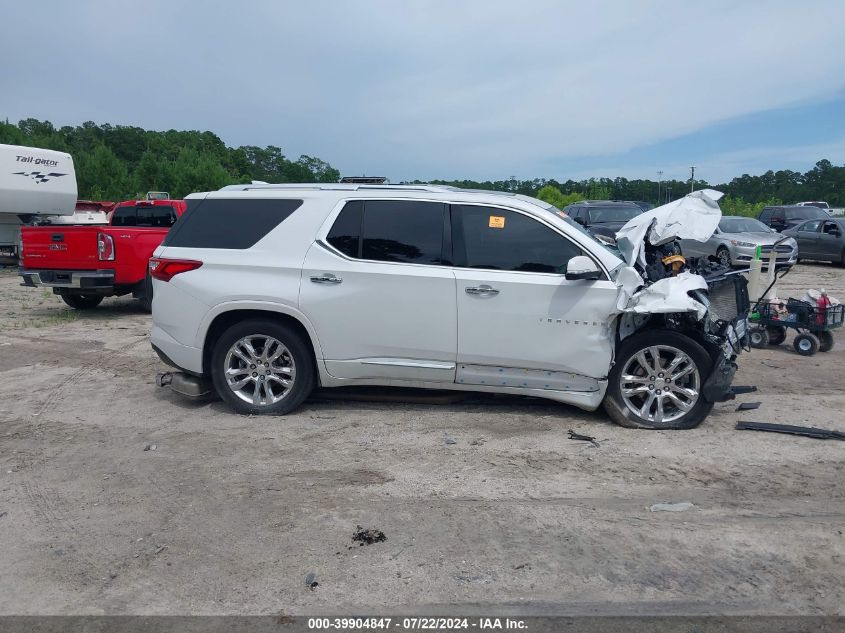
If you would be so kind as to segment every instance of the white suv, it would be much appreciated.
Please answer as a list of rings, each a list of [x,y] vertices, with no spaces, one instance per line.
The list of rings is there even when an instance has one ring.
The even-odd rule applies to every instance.
[[[163,360],[185,373],[160,375],[159,382],[191,396],[204,392],[209,378],[220,397],[239,413],[284,415],[298,407],[316,386],[383,385],[509,393],[542,397],[593,410],[603,403],[613,420],[626,426],[649,428],[689,428],[704,420],[715,402],[729,397],[738,344],[732,330],[738,320],[735,285],[728,282],[721,319],[711,310],[705,284],[684,282],[683,300],[696,306],[668,312],[619,308],[633,271],[614,248],[600,243],[555,207],[525,196],[433,186],[322,185],[235,185],[187,197],[188,208],[149,262],[154,285],[152,345]],[[635,287],[651,284],[643,273]]]

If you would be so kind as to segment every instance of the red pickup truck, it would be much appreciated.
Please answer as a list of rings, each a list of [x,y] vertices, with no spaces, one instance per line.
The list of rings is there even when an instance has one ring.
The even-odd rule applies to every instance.
[[[152,287],[148,271],[148,261],[171,227],[186,209],[184,200],[158,199],[122,202],[115,205],[107,226],[63,225],[27,226],[21,228],[20,271],[24,286],[49,286],[70,306],[76,309],[90,309],[96,307],[106,296],[120,296],[132,293],[148,311],[152,300]]]

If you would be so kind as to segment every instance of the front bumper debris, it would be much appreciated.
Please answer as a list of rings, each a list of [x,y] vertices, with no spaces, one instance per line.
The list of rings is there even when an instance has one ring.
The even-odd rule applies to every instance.
[[[721,355],[711,375],[705,382],[702,389],[702,393],[706,400],[713,402],[722,402],[734,399],[736,394],[732,390],[731,385],[735,374],[737,370],[737,364]]]

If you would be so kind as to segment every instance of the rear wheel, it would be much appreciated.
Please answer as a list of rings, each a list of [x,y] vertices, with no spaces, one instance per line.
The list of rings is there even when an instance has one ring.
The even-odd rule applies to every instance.
[[[62,293],[60,296],[67,305],[78,310],[87,310],[95,308],[101,303],[104,297],[101,295],[90,295],[82,294]]]
[[[818,332],[816,336],[819,340],[819,351],[823,352],[827,352],[831,350],[834,346],[835,342],[832,332],[826,331],[821,331],[823,332]]]
[[[770,326],[766,328],[770,346],[771,345],[779,345],[783,343],[786,339],[787,335],[786,328],[779,326]]]
[[[617,358],[609,376],[608,390],[604,402],[604,408],[614,422],[628,428],[662,429],[690,429],[702,423],[714,405],[703,396],[702,387],[712,370],[712,362],[708,354],[697,342],[677,332],[652,330],[633,336],[622,342],[617,352]]]
[[[212,356],[211,369],[213,384],[220,397],[239,413],[283,415],[295,410],[310,394],[315,386],[316,376],[313,356],[308,345],[297,331],[284,324],[264,319],[251,319],[233,325],[222,334],[215,344]]]
[[[770,340],[768,332],[766,329],[759,327],[755,327],[749,332],[750,343],[751,347],[758,348],[763,348],[769,345]]]
[[[811,356],[816,354],[820,347],[820,342],[818,337],[811,333],[801,333],[793,340],[793,347],[798,354],[806,356]]]
[[[143,293],[139,298],[140,305],[144,311],[148,313],[152,311],[153,289],[152,280],[150,274],[148,272],[143,283]]]

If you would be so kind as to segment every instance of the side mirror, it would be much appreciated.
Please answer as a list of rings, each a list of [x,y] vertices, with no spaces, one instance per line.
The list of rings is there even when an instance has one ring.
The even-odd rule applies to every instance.
[[[565,276],[566,280],[596,280],[601,278],[602,274],[594,260],[586,256],[581,255],[573,257],[569,260]]]

